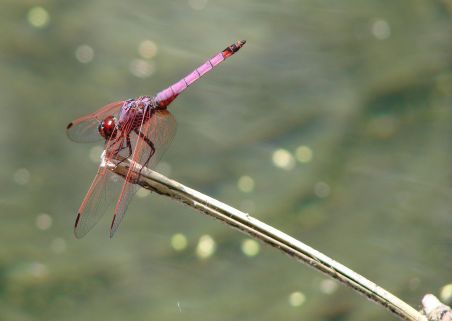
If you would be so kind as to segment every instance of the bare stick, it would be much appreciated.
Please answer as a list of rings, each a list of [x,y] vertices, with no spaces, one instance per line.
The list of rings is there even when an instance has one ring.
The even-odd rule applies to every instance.
[[[192,207],[199,211],[225,223],[256,239],[264,242],[296,259],[301,261],[348,286],[390,311],[403,320],[412,321],[427,321],[426,317],[409,305],[392,294],[360,275],[325,255],[288,235],[230,206],[183,185],[158,173],[133,163],[135,172],[141,172],[136,183],[147,189],[179,201]],[[124,177],[132,164],[129,160],[118,165],[106,162],[107,168]]]

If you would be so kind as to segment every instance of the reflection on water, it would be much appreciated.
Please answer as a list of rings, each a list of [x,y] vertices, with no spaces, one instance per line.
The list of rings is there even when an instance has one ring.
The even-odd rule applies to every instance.
[[[0,258],[0,320],[118,320],[183,319],[298,320],[378,320],[389,317],[383,310],[314,271],[179,204],[140,189],[118,234],[111,241],[108,236],[109,214],[83,239],[75,241],[72,232],[76,211],[96,170],[102,146],[71,143],[65,136],[65,125],[72,119],[91,112],[109,102],[158,92],[234,41],[247,39],[247,46],[176,99],[170,109],[180,125],[175,139],[157,170],[274,225],[336,259],[418,307],[423,294],[433,292],[450,304],[452,259],[451,127],[452,57],[450,19],[452,8],[449,1],[401,3],[349,1],[220,1],[192,0],[154,3],[138,0],[125,3],[117,1],[31,2],[5,1],[0,12],[1,80],[0,157],[0,210],[2,214]]]

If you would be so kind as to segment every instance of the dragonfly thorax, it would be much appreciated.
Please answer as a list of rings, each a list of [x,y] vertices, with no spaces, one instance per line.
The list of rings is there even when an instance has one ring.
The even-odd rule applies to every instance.
[[[117,132],[116,127],[116,121],[115,117],[110,115],[105,118],[99,123],[98,130],[100,135],[106,140],[115,137]]]
[[[138,129],[142,124],[148,120],[153,112],[157,106],[155,102],[151,97],[147,96],[141,96],[134,99],[127,100],[122,107],[118,115],[118,119],[116,125],[119,130],[126,128],[130,131],[134,129]]]

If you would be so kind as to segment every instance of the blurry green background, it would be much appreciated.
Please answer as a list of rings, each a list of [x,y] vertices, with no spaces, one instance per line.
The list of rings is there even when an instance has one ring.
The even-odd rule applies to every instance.
[[[110,213],[84,238],[76,241],[72,232],[76,211],[97,169],[101,145],[76,144],[68,140],[64,132],[68,122],[115,100],[155,94],[234,41],[246,38],[247,45],[179,97],[170,107],[178,122],[178,133],[157,170],[187,185],[238,208],[286,232],[357,271],[418,308],[422,295],[430,291],[447,299],[447,284],[452,283],[452,1],[221,0],[123,1],[34,1],[0,0],[0,320],[287,320],[393,320],[392,315],[346,288],[269,247],[251,242],[245,236],[172,200],[140,191],[128,209],[127,217],[113,240],[108,237]]]

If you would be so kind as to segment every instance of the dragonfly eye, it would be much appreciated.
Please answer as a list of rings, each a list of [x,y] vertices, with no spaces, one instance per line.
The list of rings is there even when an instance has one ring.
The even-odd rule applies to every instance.
[[[106,139],[113,138],[115,137],[117,132],[116,129],[116,119],[112,116],[108,116],[103,120],[99,123],[98,130],[101,136]]]

